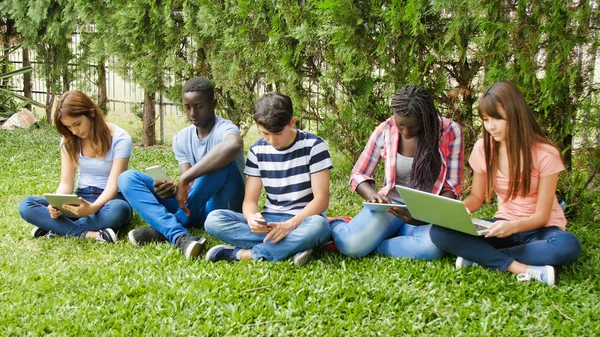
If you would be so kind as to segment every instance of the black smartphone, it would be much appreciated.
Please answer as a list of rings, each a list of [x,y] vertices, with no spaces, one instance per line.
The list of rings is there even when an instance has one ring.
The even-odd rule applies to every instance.
[[[265,219],[255,218],[254,217],[254,221],[259,224],[269,227],[268,223]]]

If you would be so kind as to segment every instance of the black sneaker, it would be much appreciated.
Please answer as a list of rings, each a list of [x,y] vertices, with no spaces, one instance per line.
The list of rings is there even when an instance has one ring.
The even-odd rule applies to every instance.
[[[105,228],[107,229],[102,229],[98,231],[99,235],[96,239],[96,241],[103,243],[114,243],[118,240],[117,239],[115,232],[111,229],[109,228]]]
[[[198,257],[202,248],[204,243],[207,240],[204,238],[200,238],[196,236],[188,235],[182,235],[176,239],[176,246],[181,249],[183,254],[186,259],[193,259]]]
[[[34,227],[31,232],[32,237],[37,238],[39,238],[45,236],[51,232],[49,231],[47,231],[41,228],[37,227],[34,226]]]
[[[40,238],[44,237],[45,238],[50,238],[58,236],[57,234],[51,231],[47,231],[38,227],[34,227],[31,232],[32,237],[36,238]]]
[[[134,245],[143,245],[155,242],[165,242],[167,241],[166,237],[152,227],[148,227],[144,228],[137,228],[129,231],[128,236],[130,242]]]

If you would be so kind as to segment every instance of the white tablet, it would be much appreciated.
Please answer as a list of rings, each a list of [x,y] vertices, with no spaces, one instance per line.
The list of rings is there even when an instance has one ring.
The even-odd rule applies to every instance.
[[[377,203],[363,202],[363,206],[372,211],[377,212],[386,212],[388,208],[407,208],[407,206],[403,204],[399,204],[393,203],[394,204],[381,203]]]
[[[79,197],[74,194],[44,194],[45,199],[49,202],[49,204],[55,208],[60,210],[64,216],[69,217],[79,217],[62,208],[65,204],[78,206],[80,204]]]
[[[157,165],[158,166],[152,166],[145,169],[146,174],[147,174],[155,180],[155,181],[160,180],[168,181],[172,181],[172,180],[164,171],[161,167]]]

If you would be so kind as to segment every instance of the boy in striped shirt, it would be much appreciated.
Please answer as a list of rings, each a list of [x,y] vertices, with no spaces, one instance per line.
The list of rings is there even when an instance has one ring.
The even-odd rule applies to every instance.
[[[228,210],[216,210],[210,213],[205,223],[205,228],[208,233],[234,246],[221,245],[213,247],[207,252],[206,259],[214,262],[222,260],[236,261],[243,259],[264,259],[270,261],[279,261],[294,255],[294,264],[301,265],[306,263],[313,249],[322,245],[329,240],[331,231],[325,215],[329,200],[330,170],[333,166],[326,144],[320,137],[294,128],[296,122],[290,97],[277,93],[267,93],[254,103],[254,119],[263,138],[254,143],[249,150],[244,172],[247,176],[245,187],[245,196],[242,208],[243,214]],[[264,185],[267,198],[263,210],[259,213],[258,204],[261,191]]]

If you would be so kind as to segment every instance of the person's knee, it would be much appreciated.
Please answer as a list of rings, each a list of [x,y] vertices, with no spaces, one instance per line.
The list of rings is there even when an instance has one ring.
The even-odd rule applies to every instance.
[[[18,209],[20,216],[24,219],[26,218],[30,209],[35,203],[35,197],[31,197],[31,196],[23,199],[19,202]]]
[[[420,250],[416,257],[419,259],[428,260],[441,259],[446,253],[441,249],[433,242],[431,237],[433,230],[436,226],[431,225],[429,230],[424,230],[419,234],[415,236],[416,241],[417,239],[419,250]]]
[[[312,216],[306,219],[305,227],[304,229],[306,237],[311,239],[315,245],[320,245],[325,243],[331,236],[331,228],[327,220],[321,216]]]
[[[365,244],[365,239],[359,236],[355,236],[339,235],[334,231],[332,234],[336,247],[343,255],[354,258],[360,258],[365,256],[371,253],[372,249]]]
[[[133,211],[131,205],[127,201],[120,199],[115,199],[110,202],[110,208],[109,210],[116,218],[125,220],[123,222],[127,222],[131,219],[133,215]]]
[[[205,231],[211,235],[214,236],[218,235],[225,227],[228,218],[227,213],[228,210],[224,210],[218,209],[220,210],[214,210],[209,213],[205,221],[204,226]]]
[[[138,177],[138,171],[132,170],[127,170],[119,175],[118,180],[118,186],[121,191],[126,191],[132,182],[136,180]]]
[[[445,254],[445,252],[434,244],[432,241],[426,241],[422,246],[422,250],[418,256],[417,255],[418,259],[426,260],[430,260],[441,259]]]
[[[582,250],[582,246],[579,239],[574,235],[570,233],[566,232],[560,232],[557,235],[556,255],[557,260],[561,260],[559,264],[568,264],[573,262],[577,260]]]
[[[432,243],[437,246],[439,245],[443,245],[443,243],[447,240],[447,236],[450,230],[446,228],[434,225],[432,225],[429,231],[429,237]]]

